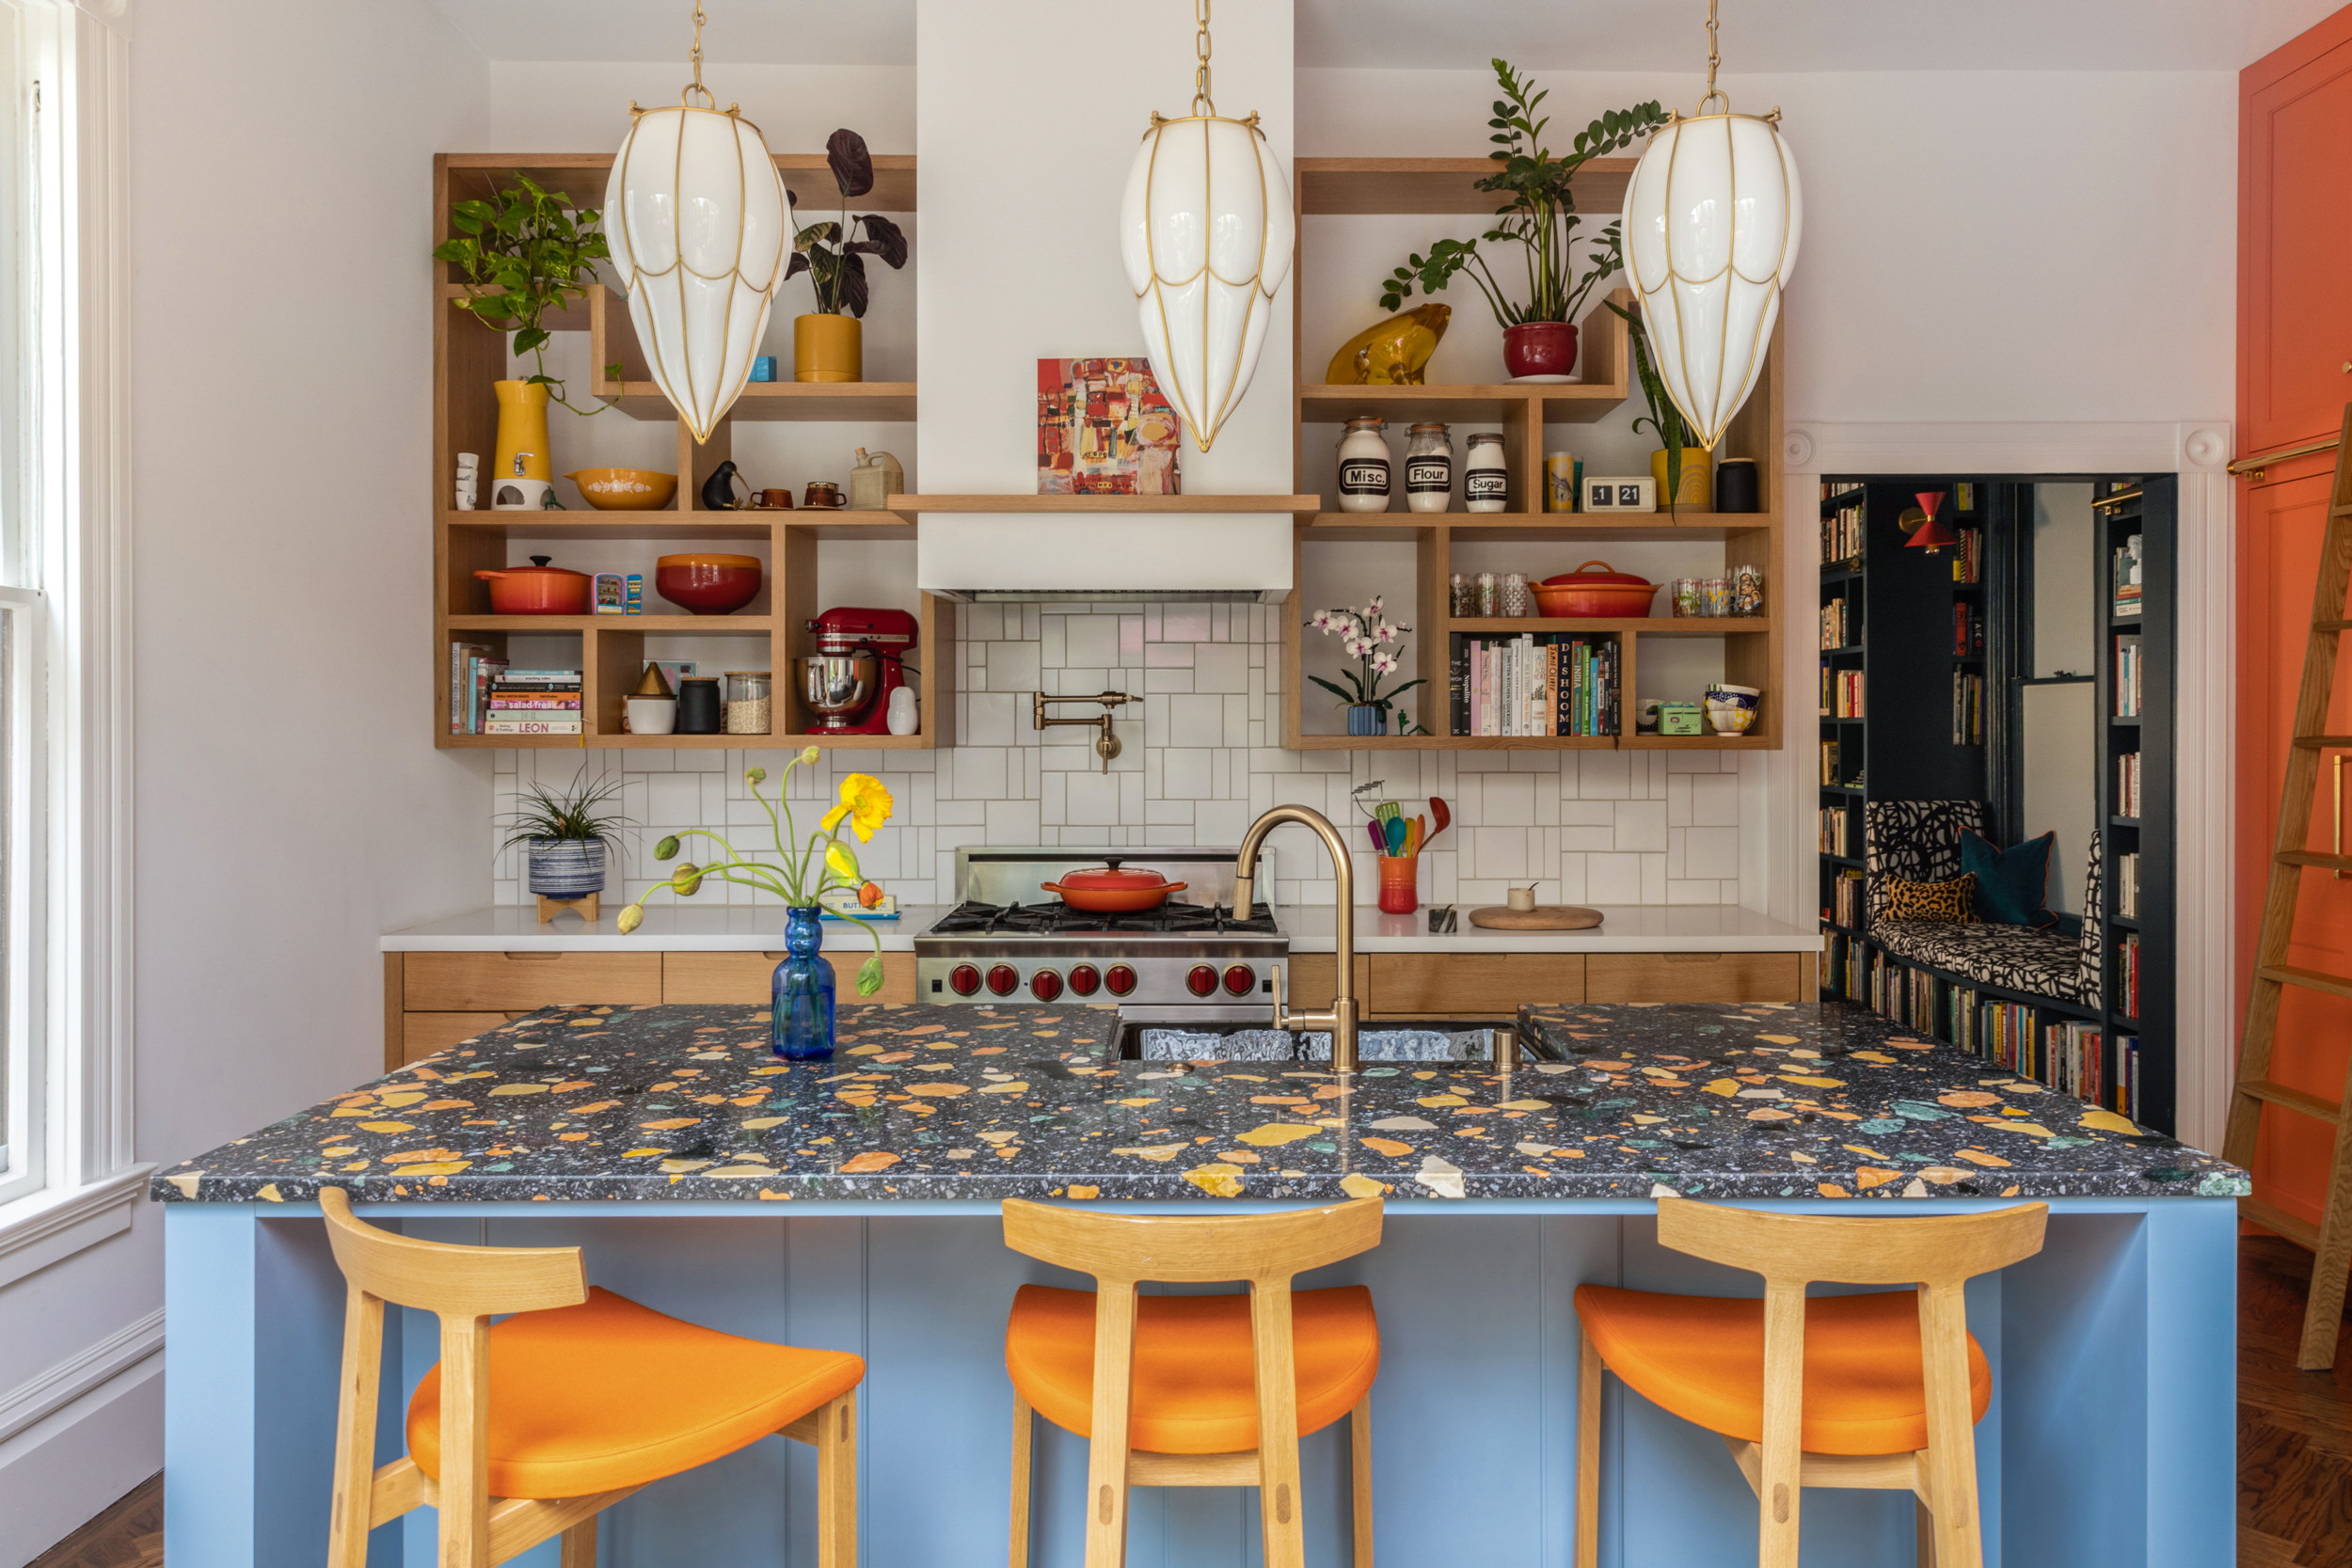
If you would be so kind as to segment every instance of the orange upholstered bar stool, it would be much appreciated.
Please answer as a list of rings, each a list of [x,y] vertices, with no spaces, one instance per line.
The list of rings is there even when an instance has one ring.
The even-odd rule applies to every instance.
[[[357,1220],[342,1189],[320,1193],[334,1255],[348,1283],[328,1558],[329,1568],[365,1568],[370,1528],[427,1504],[439,1510],[439,1568],[490,1568],[560,1533],[563,1568],[595,1568],[597,1514],[640,1488],[781,1433],[818,1450],[819,1568],[854,1568],[855,1390],[865,1367],[858,1356],[775,1345],[697,1327],[585,1283],[580,1248],[477,1248],[408,1239]],[[437,1314],[443,1359],[419,1384],[406,1421],[408,1455],[378,1467],[373,1453],[385,1302]]]
[[[1722,1436],[1759,1500],[1761,1568],[1798,1568],[1803,1486],[1912,1490],[1920,1507],[1919,1562],[1926,1568],[1982,1568],[1973,1430],[1992,1398],[1991,1367],[1965,1324],[1964,1281],[2034,1255],[2042,1249],[2047,1207],[2033,1203],[1988,1212],[1915,1218],[1770,1213],[1661,1196],[1658,1203],[1659,1241],[1668,1248],[1764,1275],[1763,1300],[1682,1296],[1583,1285],[1574,1294],[1581,1335],[1576,1568],[1594,1568],[1597,1557],[1601,1367],[1655,1403]],[[1807,1283],[1915,1284],[1915,1290],[1806,1299]]]
[[[1007,1366],[1015,1387],[1010,1565],[1028,1568],[1033,1413],[1090,1440],[1086,1568],[1119,1568],[1124,1558],[1129,1486],[1255,1486],[1260,1489],[1263,1568],[1304,1568],[1297,1439],[1346,1416],[1350,1422],[1353,1554],[1356,1568],[1372,1565],[1369,1391],[1378,1368],[1379,1335],[1368,1290],[1355,1286],[1293,1292],[1294,1276],[1377,1246],[1383,1219],[1377,1197],[1324,1208],[1232,1217],[1126,1216],[1008,1199],[1002,1212],[1008,1246],[1097,1279],[1095,1292],[1026,1285],[1017,1292],[1007,1331]],[[1248,1295],[1138,1296],[1139,1281],[1205,1282],[1248,1280]]]

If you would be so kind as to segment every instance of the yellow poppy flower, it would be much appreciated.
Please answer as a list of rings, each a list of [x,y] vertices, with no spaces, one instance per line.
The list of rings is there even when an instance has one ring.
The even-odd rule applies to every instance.
[[[834,832],[846,817],[861,842],[870,842],[874,832],[890,818],[894,803],[891,795],[878,779],[863,773],[852,773],[843,779],[839,787],[839,803],[825,816],[820,825],[827,832]]]

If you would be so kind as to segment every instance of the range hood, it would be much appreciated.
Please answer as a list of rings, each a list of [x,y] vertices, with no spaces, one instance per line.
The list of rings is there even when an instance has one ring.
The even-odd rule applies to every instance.
[[[1048,510],[1013,511],[1013,498],[991,498],[991,510],[923,509],[917,534],[916,577],[922,591],[967,601],[1064,599],[1280,603],[1294,587],[1294,511],[1315,509],[1316,498],[1246,498],[1270,506],[1265,512],[1232,509],[1245,498],[1151,498],[1148,509],[1134,506],[1140,498],[1037,498]],[[1188,499],[1209,502],[1216,510],[1181,511]]]

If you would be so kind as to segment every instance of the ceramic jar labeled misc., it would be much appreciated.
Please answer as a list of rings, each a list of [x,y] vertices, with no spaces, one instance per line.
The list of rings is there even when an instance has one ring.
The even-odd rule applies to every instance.
[[[1374,416],[1349,420],[1338,448],[1337,460],[1338,508],[1344,512],[1372,513],[1387,511],[1391,495],[1391,465],[1383,420]]]
[[[1471,513],[1501,513],[1508,509],[1508,475],[1502,436],[1493,431],[1471,434],[1464,476],[1465,510]]]
[[[1454,479],[1454,458],[1448,425],[1432,421],[1410,425],[1405,467],[1406,508],[1413,513],[1445,513],[1451,505]]]

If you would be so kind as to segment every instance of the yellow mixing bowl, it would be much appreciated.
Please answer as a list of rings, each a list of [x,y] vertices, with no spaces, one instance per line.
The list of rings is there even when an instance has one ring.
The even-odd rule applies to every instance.
[[[590,506],[602,510],[656,510],[667,507],[675,494],[676,475],[628,468],[591,468],[572,472],[564,476],[574,481]]]

